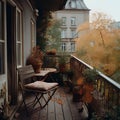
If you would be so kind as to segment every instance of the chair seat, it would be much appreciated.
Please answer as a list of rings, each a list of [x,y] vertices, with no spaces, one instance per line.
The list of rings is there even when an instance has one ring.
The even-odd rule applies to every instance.
[[[46,91],[51,89],[59,85],[57,84],[59,83],[53,82],[55,83],[49,83],[41,81],[35,81],[35,82],[24,85],[26,87],[24,88],[36,90],[41,90]]]

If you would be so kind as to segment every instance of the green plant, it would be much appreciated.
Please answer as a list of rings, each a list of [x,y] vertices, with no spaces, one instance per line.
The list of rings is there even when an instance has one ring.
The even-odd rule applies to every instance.
[[[96,69],[95,68],[91,69],[87,68],[83,71],[83,75],[85,79],[86,84],[87,83],[96,83],[96,79],[98,78],[98,73]]]
[[[60,72],[66,72],[67,70],[67,64],[68,66],[67,62],[68,64],[68,59],[66,55],[60,55],[58,62],[59,62],[59,68]]]

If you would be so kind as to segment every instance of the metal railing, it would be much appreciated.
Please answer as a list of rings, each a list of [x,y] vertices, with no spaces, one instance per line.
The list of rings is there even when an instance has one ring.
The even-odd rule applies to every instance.
[[[96,92],[97,96],[96,100],[100,102],[98,103],[102,105],[100,106],[96,106],[98,107],[102,107],[103,112],[109,113],[112,116],[114,116],[114,120],[117,116],[116,110],[118,113],[118,107],[120,111],[120,84],[116,82],[99,71],[98,70],[99,78],[98,80],[97,78],[96,90],[97,88],[97,94]],[[73,79],[74,81],[78,79],[82,76],[82,71],[87,68],[92,69],[94,68],[76,57],[72,55],[71,54],[70,63],[71,69],[73,70],[74,74],[74,79]]]
[[[115,120],[116,118],[114,117],[117,117],[116,112],[118,110],[117,107],[118,107],[120,111],[120,84],[116,82],[99,71],[98,70],[99,78],[98,80],[97,78],[96,91],[98,92],[94,93],[94,98],[95,96],[96,101],[97,102],[93,103],[96,108],[96,113],[99,113],[99,115],[106,115],[104,114],[109,113],[112,117],[113,115]],[[76,79],[77,81],[83,74],[84,69],[89,68],[89,69],[93,69],[94,68],[83,61],[72,55],[70,56],[63,56],[67,58],[67,62],[65,63],[70,63],[70,68],[74,73],[74,77],[72,78],[72,82],[75,83],[76,83]],[[59,69],[58,64],[59,66],[59,60],[61,56],[62,55],[48,55],[44,57],[46,57],[46,60],[44,62],[45,67],[55,67]]]

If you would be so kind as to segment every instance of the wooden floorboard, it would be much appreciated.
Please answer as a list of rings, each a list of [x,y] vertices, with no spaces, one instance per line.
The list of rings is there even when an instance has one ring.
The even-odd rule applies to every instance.
[[[65,92],[65,89],[61,88],[59,88],[56,93],[55,93],[53,97],[45,108],[41,109],[39,108],[41,107],[39,107],[34,110],[30,109],[28,110],[33,111],[27,116],[24,108],[24,105],[22,105],[19,109],[16,114],[17,114],[15,118],[12,120],[85,120],[81,118],[84,118],[83,117],[83,116],[81,117],[81,113],[78,112],[79,104],[78,102],[77,104],[72,101],[72,94]]]

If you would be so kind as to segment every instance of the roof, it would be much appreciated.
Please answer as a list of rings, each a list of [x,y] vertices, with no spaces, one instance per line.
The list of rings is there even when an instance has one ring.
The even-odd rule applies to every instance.
[[[65,5],[67,0],[29,0],[34,7],[35,8],[37,8],[39,10],[54,11],[63,9]]]
[[[65,9],[76,9],[85,10],[89,10],[85,4],[83,0],[68,0],[65,6]]]

